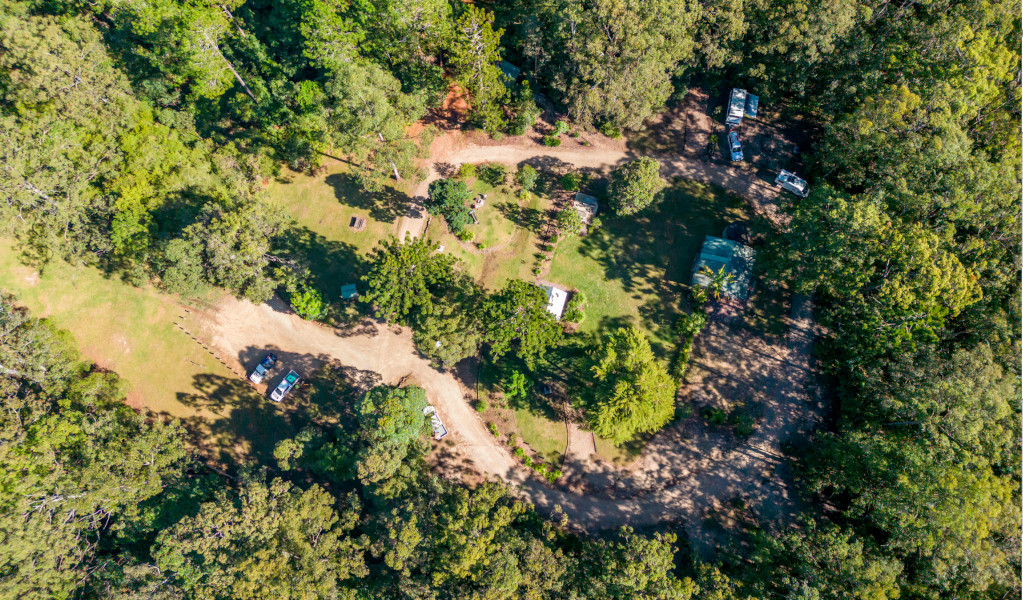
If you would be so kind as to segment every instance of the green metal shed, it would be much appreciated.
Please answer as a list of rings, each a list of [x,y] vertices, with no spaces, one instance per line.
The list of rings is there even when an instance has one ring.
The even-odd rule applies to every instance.
[[[710,278],[700,272],[704,266],[716,273],[723,267],[735,277],[727,283],[722,290],[724,294],[736,300],[745,301],[749,296],[754,260],[754,251],[749,247],[733,241],[713,236],[706,236],[703,245],[694,265],[692,280],[693,285],[708,286],[711,282]]]

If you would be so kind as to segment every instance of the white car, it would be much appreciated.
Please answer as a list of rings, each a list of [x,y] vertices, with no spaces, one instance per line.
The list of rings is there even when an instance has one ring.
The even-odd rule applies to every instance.
[[[781,170],[774,182],[781,187],[801,197],[805,197],[808,193],[808,189],[806,181],[800,178],[794,174],[785,170]]]
[[[297,372],[291,370],[272,392],[271,395],[271,399],[276,402],[280,402],[298,383],[300,381],[300,377]]]
[[[266,376],[275,366],[277,362],[277,358],[275,354],[269,352],[264,358],[255,368],[249,376],[250,381],[255,384],[259,384],[264,380]]]

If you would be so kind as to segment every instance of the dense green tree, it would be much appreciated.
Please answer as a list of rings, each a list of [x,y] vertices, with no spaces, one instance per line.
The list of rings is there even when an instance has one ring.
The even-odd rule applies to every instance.
[[[586,597],[615,599],[644,598],[664,600],[687,600],[694,596],[699,589],[690,578],[679,579],[670,572],[675,556],[674,544],[677,538],[672,534],[657,534],[649,538],[636,534],[630,527],[623,527],[615,538],[594,544],[592,557],[587,557],[587,566],[591,574],[585,580],[586,589],[580,590]]]
[[[433,305],[433,295],[445,284],[451,280],[454,259],[445,254],[437,253],[437,244],[422,238],[407,237],[403,242],[393,239],[383,241],[370,260],[370,272],[363,279],[368,288],[362,299],[374,306],[378,316],[408,326]]]
[[[393,476],[427,431],[427,420],[423,412],[427,402],[425,390],[415,386],[400,388],[380,386],[369,391],[360,399],[357,411],[359,427],[359,437],[363,445],[357,456],[359,478],[365,485],[379,483]]]
[[[563,336],[562,328],[547,310],[547,298],[543,290],[539,287],[520,280],[510,280],[502,290],[491,295],[482,303],[481,312],[485,330],[484,339],[488,346],[490,356],[496,360],[512,350],[530,366],[545,355],[546,351],[560,342]]]
[[[249,481],[237,493],[224,491],[215,501],[204,504],[196,515],[187,517],[161,533],[156,542],[154,556],[161,571],[172,577],[193,598],[262,598],[268,595],[283,598],[319,598],[336,596],[345,579],[364,577],[366,570],[360,542],[349,535],[357,520],[359,508],[354,501],[339,514],[334,507],[336,500],[316,485],[303,491],[279,479],[266,483]]]
[[[556,216],[556,222],[560,231],[572,234],[577,234],[583,231],[585,225],[579,212],[573,207],[569,206],[559,211]]]
[[[0,477],[5,483],[0,490],[0,596],[34,599],[69,597],[96,566],[98,546],[109,536],[113,527],[126,528],[142,519],[138,505],[160,493],[167,482],[180,475],[186,463],[183,431],[176,423],[168,425],[149,415],[136,413],[122,402],[122,387],[114,374],[102,372],[82,360],[65,335],[13,308],[10,297],[0,300],[0,365],[0,442]]]
[[[639,211],[651,204],[659,191],[664,187],[664,183],[659,174],[659,164],[655,159],[648,157],[642,157],[617,167],[612,173],[608,193],[612,209],[620,215],[629,215]]]
[[[464,181],[452,179],[440,179],[429,184],[426,208],[431,215],[438,216],[443,216],[450,230],[457,235],[472,221],[468,204],[473,194]]]
[[[664,426],[671,418],[674,412],[675,385],[663,366],[658,363],[644,334],[636,327],[618,329],[608,335],[595,352],[592,370],[595,382],[595,406],[590,412],[590,419],[595,433],[617,444],[625,442],[638,433],[653,432]]]
[[[477,356],[483,339],[483,324],[473,309],[474,304],[468,303],[463,305],[449,304],[436,304],[424,311],[421,321],[413,335],[413,340],[419,352],[445,367],[450,367],[466,358]]]
[[[500,40],[504,30],[493,30],[494,15],[489,11],[471,4],[465,4],[465,11],[456,21],[450,51],[452,65],[455,69],[457,80],[469,95],[474,119],[491,134],[500,130],[506,125],[501,105],[508,95],[504,74],[496,64],[501,59]]]
[[[533,61],[534,68],[565,105],[573,119],[586,123],[609,123],[622,128],[636,128],[667,100],[672,90],[671,77],[680,65],[693,59],[695,22],[701,12],[699,3],[627,0],[602,0],[586,3],[575,0],[551,0],[524,3],[524,29],[523,54]]]
[[[833,525],[821,525],[807,520],[800,529],[780,537],[760,534],[752,563],[758,571],[757,585],[767,587],[759,592],[806,598],[829,596],[863,600],[882,600],[900,598],[899,579],[903,566],[898,560],[883,554],[880,549],[852,532]]]

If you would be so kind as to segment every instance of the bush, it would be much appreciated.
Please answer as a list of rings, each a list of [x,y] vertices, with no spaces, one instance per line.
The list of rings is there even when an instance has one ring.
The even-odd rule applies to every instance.
[[[524,459],[524,463],[527,467],[532,468],[534,464],[533,459],[529,456],[525,456]]]
[[[474,232],[469,230],[464,229],[455,234],[462,241],[467,242],[471,241],[474,237]]]
[[[542,268],[540,265],[536,265],[533,269],[533,274],[539,276],[542,272]]]
[[[479,179],[491,185],[496,187],[504,184],[507,174],[507,170],[504,165],[497,163],[487,163],[478,168],[478,175]]]
[[[581,309],[582,305],[586,302],[583,293],[576,291],[567,302],[563,316],[563,320],[573,323],[580,323],[583,321],[585,316]]]
[[[594,231],[598,229],[602,226],[602,219],[598,216],[596,216],[591,219],[589,226],[589,230]]]
[[[569,126],[567,122],[563,120],[560,120],[555,123],[555,126],[552,135],[561,135],[565,133],[569,130]]]
[[[484,399],[480,399],[475,403],[475,407],[478,412],[482,412],[486,411],[489,407],[488,403]]]
[[[578,191],[580,187],[581,177],[578,173],[570,172],[563,175],[560,180],[562,188],[568,191]]]
[[[486,242],[481,241],[476,243],[477,247],[481,250],[485,249],[487,246]]]
[[[561,140],[558,136],[548,135],[543,137],[542,141],[545,146],[552,147],[556,147],[561,145]]]
[[[500,437],[500,433],[497,427],[494,423],[490,422],[492,423],[487,424],[490,431],[494,437]]]
[[[499,131],[494,131],[494,132],[490,134],[491,138],[496,141],[500,141],[504,139],[505,138],[505,134],[503,132]]]
[[[429,214],[436,216],[443,216],[451,231],[457,235],[468,224],[472,221],[469,211],[468,202],[472,197],[472,193],[463,181],[452,179],[441,179],[430,183],[428,190],[428,198],[426,204],[426,209]]]
[[[457,175],[458,177],[463,179],[472,178],[477,178],[477,165],[469,163],[463,163],[459,168]]]
[[[741,438],[747,438],[753,434],[756,428],[756,424],[751,415],[741,412],[738,414],[734,415],[732,420],[734,424],[736,435]]]
[[[536,186],[538,177],[538,173],[536,169],[530,165],[526,164],[521,166],[516,175],[516,182],[520,185],[521,189],[528,192],[533,190]]]
[[[580,132],[574,130],[570,132],[569,133],[568,135],[573,138],[579,138],[581,134],[580,133]]]
[[[547,476],[548,481],[553,484],[557,482],[562,476],[562,472],[559,468],[555,470],[550,472]]]
[[[292,307],[298,315],[307,320],[315,320],[322,317],[326,313],[327,305],[322,295],[318,290],[303,285],[300,290],[291,295],[290,302]]]
[[[722,409],[710,407],[703,407],[702,414],[703,418],[713,425],[724,425],[727,421],[727,415]]]
[[[523,448],[518,446],[514,447],[513,455],[519,458],[524,458],[525,456],[525,452]]]
[[[608,122],[600,126],[600,130],[603,135],[616,139],[622,136],[620,128],[612,123]]]
[[[585,225],[581,216],[577,210],[571,206],[563,209],[557,213],[556,220],[559,229],[566,232],[576,234],[580,233],[583,229]]]

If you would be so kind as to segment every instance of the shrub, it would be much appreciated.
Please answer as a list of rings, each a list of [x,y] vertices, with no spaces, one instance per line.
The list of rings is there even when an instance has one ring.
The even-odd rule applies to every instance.
[[[556,217],[556,222],[559,229],[566,232],[576,234],[580,233],[583,229],[585,225],[581,216],[577,210],[570,206],[559,211]]]
[[[578,173],[570,172],[563,175],[560,180],[562,188],[568,191],[578,191],[580,187],[581,177]]]
[[[507,170],[504,165],[497,163],[487,163],[478,168],[478,175],[479,179],[491,185],[496,187],[504,184],[507,174]]]
[[[540,265],[536,265],[533,269],[533,274],[539,276],[542,272],[542,268]]]
[[[315,320],[321,317],[326,313],[327,305],[322,295],[318,290],[303,285],[300,290],[291,295],[291,305],[295,312],[304,319],[309,320]]]
[[[748,414],[742,412],[733,416],[733,420],[736,435],[741,438],[747,438],[753,434],[756,428],[756,424],[753,418]]]
[[[474,237],[474,232],[469,230],[464,229],[460,231],[455,235],[462,241],[467,242],[471,241]]]
[[[727,415],[721,408],[704,407],[702,411],[703,418],[713,425],[724,425],[727,421]]]
[[[602,225],[602,219],[598,216],[596,216],[591,219],[591,221],[588,228],[592,231],[599,229]]]
[[[520,185],[521,189],[528,192],[533,190],[536,185],[538,177],[538,173],[536,169],[530,165],[526,164],[521,166],[516,175],[516,182]]]
[[[534,463],[532,458],[529,456],[525,456],[524,459],[524,463],[527,467],[532,468]]]
[[[484,250],[487,246],[486,242],[482,241],[476,243],[477,247],[482,250],[483,248]]]
[[[556,483],[562,476],[562,472],[559,468],[548,473],[547,478],[550,483]]]
[[[603,135],[616,139],[622,136],[620,128],[612,123],[608,122],[600,126],[600,130]]]
[[[581,308],[585,300],[582,292],[575,292],[571,297],[567,303],[563,315],[563,320],[573,323],[580,323],[584,320],[585,316]]]
[[[495,131],[490,134],[490,135],[492,139],[496,141],[500,141],[504,139],[505,138],[505,134],[503,132],[499,131]]]
[[[500,433],[496,425],[496,424],[492,423],[492,422],[488,424],[488,427],[490,431],[494,437],[500,437]]]
[[[581,134],[578,131],[572,130],[568,135],[573,138],[579,138]]]
[[[459,168],[457,176],[464,179],[471,178],[477,178],[477,165],[469,163],[463,163]]]
[[[542,138],[542,141],[545,146],[552,147],[556,147],[561,145],[561,140],[558,136],[548,135]]]
[[[475,403],[475,407],[478,412],[482,412],[486,411],[489,407],[488,403],[484,399],[480,399]]]
[[[519,399],[523,399],[527,398],[529,381],[525,374],[515,369],[503,383],[504,393],[505,398],[512,401]]]
[[[525,456],[525,452],[523,448],[518,446],[514,447],[513,455],[519,458],[524,458]]]
[[[555,126],[552,135],[560,135],[566,133],[569,129],[569,125],[565,120],[560,120],[555,123]]]

